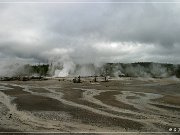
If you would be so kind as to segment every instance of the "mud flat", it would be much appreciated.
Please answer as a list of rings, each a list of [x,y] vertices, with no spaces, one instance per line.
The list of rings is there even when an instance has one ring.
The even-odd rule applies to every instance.
[[[180,106],[180,96],[164,95],[166,96],[161,97],[163,98],[154,99],[154,101],[155,101],[167,104],[175,105]]]
[[[83,83],[74,83],[69,79],[64,79],[60,81],[58,79],[54,79],[43,81],[6,81],[0,82],[0,132],[52,132],[62,132],[66,133],[71,132],[89,132],[87,133],[114,132],[120,133],[133,132],[140,135],[143,132],[169,132],[165,134],[171,134],[169,128],[180,127],[180,93],[179,91],[180,81],[164,79],[141,79],[135,78],[113,79],[108,82],[101,82],[101,81],[94,83],[90,81],[90,78],[83,78]]]

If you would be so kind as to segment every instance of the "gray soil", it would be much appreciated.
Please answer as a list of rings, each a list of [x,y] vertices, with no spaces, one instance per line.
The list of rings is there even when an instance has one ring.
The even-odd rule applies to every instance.
[[[180,81],[171,80],[165,79],[143,80],[136,78],[126,78],[119,80],[111,80],[107,82],[90,83],[88,78],[82,78],[84,82],[75,84],[67,78],[62,81],[55,80],[37,81],[28,81],[24,82],[18,81],[0,82],[0,132],[18,132],[16,131],[25,132],[65,132],[63,133],[72,132],[87,132],[92,133],[97,132],[136,132],[140,134],[139,132],[168,132],[168,128],[173,127],[180,127],[180,94],[179,90],[180,86]]]

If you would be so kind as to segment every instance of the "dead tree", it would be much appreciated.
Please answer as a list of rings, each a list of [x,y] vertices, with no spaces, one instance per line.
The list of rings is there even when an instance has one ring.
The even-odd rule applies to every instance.
[[[97,76],[94,76],[94,82],[97,82]]]
[[[77,83],[77,79],[76,76],[73,80],[73,83]]]
[[[77,82],[77,83],[81,83],[81,77],[79,75]]]
[[[79,75],[78,80],[76,76],[73,80],[73,83],[81,83],[81,77]]]

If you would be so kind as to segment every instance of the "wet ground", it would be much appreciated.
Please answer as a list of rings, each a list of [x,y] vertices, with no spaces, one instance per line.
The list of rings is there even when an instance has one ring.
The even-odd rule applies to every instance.
[[[69,132],[104,133],[106,132],[111,133],[130,132],[134,134],[143,134],[143,132],[155,132],[165,134],[170,134],[169,128],[180,128],[180,80],[162,79],[134,78],[113,79],[106,82],[90,82],[88,78],[83,78],[83,83],[74,83],[68,79],[58,80],[55,79],[43,81],[16,81],[0,82],[0,132],[62,132],[66,133]]]

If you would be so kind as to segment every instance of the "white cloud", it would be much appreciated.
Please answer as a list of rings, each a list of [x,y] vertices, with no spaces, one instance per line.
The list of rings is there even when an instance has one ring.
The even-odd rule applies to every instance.
[[[1,9],[0,16],[0,60],[7,58],[13,58],[15,57],[26,60],[31,59],[35,62],[40,61],[48,61],[49,58],[56,57],[60,57],[63,55],[68,55],[73,61],[81,63],[100,62],[104,61],[107,62],[125,62],[146,61],[165,62],[180,63],[179,57],[180,47],[180,40],[178,36],[180,33],[180,6],[172,4],[91,4],[62,4],[53,3],[49,4],[0,4]]]

